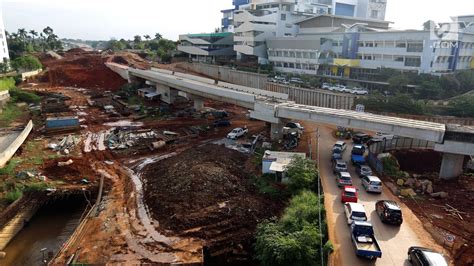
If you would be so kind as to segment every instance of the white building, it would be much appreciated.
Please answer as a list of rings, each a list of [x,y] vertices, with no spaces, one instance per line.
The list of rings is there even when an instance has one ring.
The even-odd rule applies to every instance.
[[[237,58],[244,61],[252,61],[267,65],[268,61],[266,42],[269,38],[280,37],[294,37],[298,31],[298,27],[297,22],[303,19],[323,14],[333,14],[354,17],[368,18],[373,17],[379,20],[385,17],[386,0],[253,0],[246,4],[240,5],[238,10],[233,11],[232,17],[234,25],[233,29],[235,33],[234,44],[234,49],[237,53]]]
[[[6,37],[5,28],[3,21],[2,13],[0,9],[0,61],[3,62],[6,60],[9,60],[9,54]]]
[[[474,23],[457,21],[452,23],[459,24],[459,31],[456,38],[440,41],[433,38],[429,30],[393,30],[389,28],[389,22],[369,19],[365,20],[354,18],[326,15],[322,15],[298,22],[299,32],[295,38],[270,38],[267,42],[269,59],[278,71],[294,73],[334,75],[332,76],[352,77],[376,71],[381,68],[391,68],[403,71],[409,71],[418,73],[439,74],[474,68],[473,58],[474,54]]]
[[[282,152],[270,151],[266,151],[262,159],[262,174],[276,174],[276,181],[280,182],[284,182],[288,181],[288,179],[285,172],[287,167],[295,157],[300,157],[306,159],[306,153]]]

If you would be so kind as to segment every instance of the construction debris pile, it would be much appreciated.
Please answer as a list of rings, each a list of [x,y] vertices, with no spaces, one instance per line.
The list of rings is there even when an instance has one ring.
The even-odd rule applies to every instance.
[[[157,138],[158,134],[153,130],[147,129],[129,131],[131,130],[122,130],[115,128],[106,138],[108,148],[112,150],[119,149],[125,149],[138,146],[139,145],[144,145],[148,148],[148,144],[154,142]]]
[[[249,175],[244,167],[247,156],[239,152],[227,149],[223,146],[209,144],[183,152],[177,156],[147,166],[144,170],[145,195],[146,203],[152,215],[159,223],[163,230],[170,230],[181,236],[195,237],[205,240],[204,250],[208,253],[209,259],[224,260],[219,262],[224,264],[234,260],[246,260],[251,259],[252,244],[256,225],[263,220],[278,215],[283,207],[281,202],[259,195],[250,181]]]
[[[74,149],[80,142],[81,140],[81,136],[67,135],[60,140],[58,144],[53,142],[48,144],[48,148],[66,155],[70,154]]]

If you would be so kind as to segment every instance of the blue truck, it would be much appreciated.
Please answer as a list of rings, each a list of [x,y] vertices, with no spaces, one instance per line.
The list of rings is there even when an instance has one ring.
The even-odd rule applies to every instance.
[[[356,254],[358,257],[362,257],[372,259],[370,260],[375,260],[382,257],[382,252],[374,234],[374,231],[371,223],[367,222],[359,221],[354,221],[351,225],[351,235],[352,241],[354,245]]]
[[[365,155],[366,149],[364,145],[356,144],[358,145],[354,145],[352,151],[351,156],[351,160],[353,165],[358,165],[356,164],[362,165],[366,164],[366,160]]]

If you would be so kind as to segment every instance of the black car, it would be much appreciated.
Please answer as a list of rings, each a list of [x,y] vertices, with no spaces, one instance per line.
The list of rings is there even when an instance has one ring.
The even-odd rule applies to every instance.
[[[421,247],[410,247],[408,251],[408,257],[409,263],[410,261],[412,265],[421,266],[448,266],[448,264],[446,260],[443,255],[433,250]]]
[[[376,203],[375,209],[382,222],[390,224],[399,225],[403,224],[403,218],[400,206],[394,201],[386,200],[381,200]]]
[[[353,135],[352,139],[355,144],[364,144],[370,141],[373,138],[369,135],[364,133],[358,133],[354,135]]]
[[[213,125],[215,127],[227,127],[231,125],[231,122],[228,120],[218,120],[214,122]]]

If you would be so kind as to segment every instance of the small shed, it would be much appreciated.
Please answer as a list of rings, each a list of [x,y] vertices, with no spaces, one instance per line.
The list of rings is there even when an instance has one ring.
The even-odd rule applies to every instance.
[[[154,93],[156,93],[156,89],[154,88],[140,88],[142,89],[138,89],[138,95],[143,98],[145,98],[147,94]]]
[[[275,174],[277,182],[285,182],[288,180],[285,174],[285,169],[291,162],[295,156],[303,158],[307,158],[305,153],[283,152],[270,151],[266,151],[263,157],[262,162],[262,174]]]

